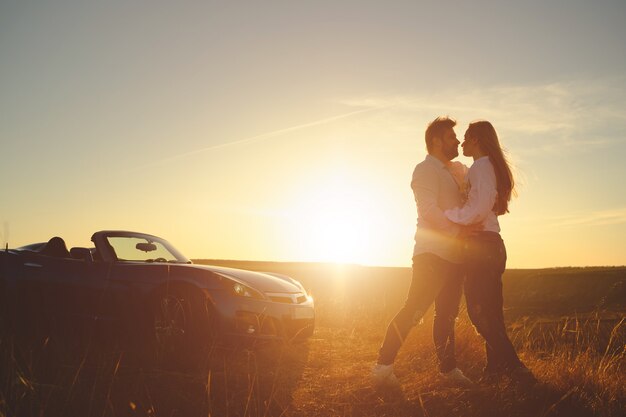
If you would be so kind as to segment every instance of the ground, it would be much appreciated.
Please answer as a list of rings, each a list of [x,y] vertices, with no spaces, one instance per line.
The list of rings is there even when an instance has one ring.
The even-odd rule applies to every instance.
[[[626,280],[626,268],[563,269],[508,271],[504,279],[506,315],[509,333],[522,359],[541,382],[533,387],[520,386],[508,381],[466,389],[447,385],[438,376],[431,336],[432,312],[410,333],[395,364],[401,387],[393,389],[374,389],[368,377],[388,323],[400,306],[409,284],[410,270],[403,268],[371,268],[335,265],[220,262],[231,266],[285,273],[301,280],[316,299],[317,324],[314,336],[305,343],[270,343],[234,348],[215,347],[195,371],[179,372],[147,366],[132,353],[114,348],[85,350],[79,355],[63,352],[63,345],[47,340],[20,352],[10,336],[1,338],[0,416],[141,416],[457,416],[621,416],[626,414],[625,340],[626,336],[624,284]],[[457,325],[457,355],[460,368],[472,379],[479,379],[484,361],[483,344],[462,310]]]

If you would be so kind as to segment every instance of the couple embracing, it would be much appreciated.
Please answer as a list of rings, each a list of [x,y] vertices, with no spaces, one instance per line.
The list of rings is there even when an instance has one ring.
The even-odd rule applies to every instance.
[[[514,381],[533,384],[536,380],[529,369],[520,361],[506,332],[503,314],[502,277],[506,262],[506,250],[500,235],[498,216],[507,213],[514,186],[514,180],[494,128],[489,121],[475,121],[467,128],[462,146],[464,155],[473,158],[474,162],[469,170],[459,162],[452,162],[458,155],[459,141],[454,130],[456,122],[448,117],[439,117],[429,124],[425,136],[428,156],[415,167],[411,184],[417,205],[418,219],[413,257],[412,280],[405,304],[389,325],[372,373],[373,382],[377,385],[394,385],[398,383],[393,370],[393,362],[410,329],[419,322],[433,302],[435,306],[433,336],[441,379],[462,386],[472,386],[473,382],[456,366],[454,328],[462,295],[464,291],[468,314],[479,334],[484,338],[486,349],[486,364],[481,382],[495,382],[505,377]]]

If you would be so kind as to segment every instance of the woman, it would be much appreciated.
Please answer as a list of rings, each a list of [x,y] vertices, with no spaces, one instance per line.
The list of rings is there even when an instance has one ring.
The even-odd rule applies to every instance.
[[[465,239],[464,245],[466,258],[465,263],[466,272],[465,293],[468,313],[472,322],[485,341],[487,362],[482,380],[491,381],[496,380],[505,375],[514,380],[531,383],[536,382],[534,376],[520,361],[506,332],[503,313],[502,278],[506,262],[506,249],[500,235],[498,216],[508,212],[508,206],[514,187],[514,180],[509,166],[504,156],[494,127],[487,121],[477,121],[471,123],[466,131],[462,145],[464,155],[472,157],[475,161],[469,170],[467,178],[468,197],[465,206],[444,211],[446,217],[455,223],[466,226],[479,224],[479,231],[470,233]]]

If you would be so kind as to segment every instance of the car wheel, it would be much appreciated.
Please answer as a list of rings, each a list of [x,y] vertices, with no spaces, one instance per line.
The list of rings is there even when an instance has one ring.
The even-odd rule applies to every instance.
[[[158,365],[167,368],[195,368],[200,367],[205,363],[209,348],[214,341],[215,330],[213,324],[212,308],[203,295],[191,290],[170,289],[160,293],[156,298],[153,309],[153,330],[156,358]]]

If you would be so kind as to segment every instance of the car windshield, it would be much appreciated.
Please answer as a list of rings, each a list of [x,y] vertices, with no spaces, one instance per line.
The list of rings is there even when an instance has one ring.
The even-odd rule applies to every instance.
[[[139,237],[127,236],[108,236],[107,240],[114,252],[118,261],[158,262],[183,263],[191,263],[187,259],[170,246],[164,241]]]

